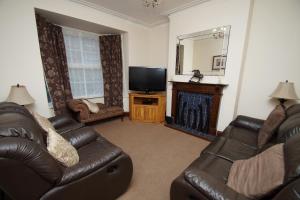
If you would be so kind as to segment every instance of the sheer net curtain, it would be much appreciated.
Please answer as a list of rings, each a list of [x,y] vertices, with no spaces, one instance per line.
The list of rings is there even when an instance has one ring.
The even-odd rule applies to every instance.
[[[86,98],[103,97],[103,79],[101,63],[99,45],[99,35],[74,29],[66,28],[62,28],[63,32],[66,49],[68,67],[69,69],[70,82],[73,96],[75,98]]]

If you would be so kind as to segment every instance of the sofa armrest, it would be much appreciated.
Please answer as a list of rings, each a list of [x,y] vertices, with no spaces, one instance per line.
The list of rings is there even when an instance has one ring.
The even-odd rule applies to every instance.
[[[262,126],[264,122],[264,120],[259,119],[246,116],[240,115],[235,119],[235,120],[230,123],[230,125],[234,125],[232,126],[243,128],[254,131],[255,132],[259,132],[259,131]]]
[[[232,189],[222,182],[214,178],[208,174],[200,170],[195,173],[195,171],[185,171],[184,173],[184,177],[186,181],[203,194],[209,199],[213,199],[216,200],[220,199],[241,200],[249,200],[249,198],[248,198],[243,195],[236,192]]]
[[[105,104],[101,103],[97,103],[98,106],[100,110],[103,109],[108,108]]]
[[[75,120],[71,117],[67,115],[59,115],[49,118],[49,120],[52,124],[53,126],[59,134],[63,134],[70,131],[77,129],[78,129],[84,126],[84,124],[79,122]]]
[[[90,112],[86,104],[85,105],[82,101],[78,100],[72,100],[67,103],[68,104],[68,108],[72,111],[78,114],[77,116],[78,120],[85,120],[89,118],[90,116]]]
[[[88,127],[84,127],[79,129],[67,132],[61,135],[68,141],[77,149],[94,141],[99,137],[99,133],[98,135],[92,128]]]
[[[61,115],[59,115],[52,117],[48,118],[48,119],[51,123],[55,129],[59,129],[65,126],[66,125],[75,124],[79,124],[79,122],[78,122],[69,116],[65,114]]]
[[[7,137],[0,140],[0,155],[1,159],[4,158],[13,160],[20,164],[26,166],[31,169],[43,179],[53,184],[57,183],[60,179],[62,175],[62,172],[57,161],[48,153],[47,149],[43,148],[38,144],[27,139],[11,137]],[[11,173],[12,177],[13,177],[14,172],[12,171],[16,168],[12,168],[5,173]],[[26,173],[26,171],[23,172]]]

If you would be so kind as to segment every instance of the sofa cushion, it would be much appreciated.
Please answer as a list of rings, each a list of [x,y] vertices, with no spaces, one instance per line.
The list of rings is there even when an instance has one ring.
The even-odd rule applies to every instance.
[[[278,105],[269,115],[268,117],[265,121],[262,127],[259,132],[258,137],[258,147],[261,148],[267,143],[275,132],[276,130],[285,119],[286,117],[286,115],[284,107],[282,105]]]
[[[86,104],[88,108],[91,113],[98,113],[99,112],[99,108],[97,104],[98,103],[95,103],[85,99],[81,100]]]
[[[223,137],[236,140],[247,145],[249,145],[253,147],[253,148],[257,148],[257,142],[258,132],[256,132],[250,129],[247,129],[230,125],[224,130],[223,135]]]
[[[68,167],[70,167],[77,164],[79,162],[79,158],[78,154],[76,150],[73,146],[54,130],[50,128],[48,130],[47,145],[47,149],[48,151],[53,157],[64,165]]]
[[[285,170],[284,169],[284,161],[283,144],[282,143],[273,146],[261,153],[249,159],[245,160],[239,160],[234,162],[230,170],[227,185],[234,190],[250,198],[259,198],[267,194],[279,186],[283,183]]]
[[[232,162],[209,153],[202,153],[200,157],[195,160],[184,172],[183,174],[186,181],[198,190],[199,190],[210,196],[215,197],[219,195],[222,195],[223,191],[231,190],[231,189],[226,186],[228,176],[232,163]],[[233,194],[237,194],[233,191],[232,192]]]
[[[232,162],[214,155],[207,153],[203,153],[200,157],[193,161],[191,164],[185,171],[202,171],[208,174],[211,174],[211,176],[223,183],[226,184],[230,169],[231,168]]]
[[[106,114],[108,115],[112,115],[110,114],[116,113],[123,112],[123,109],[121,107],[115,106],[111,106],[113,107],[107,107],[101,109],[101,111],[100,109],[98,113],[92,115],[95,116],[105,116]]]
[[[256,154],[257,150],[255,147],[245,144],[234,139],[227,138],[223,137],[218,137],[210,144],[203,150],[202,154],[207,153],[215,155],[221,158],[226,159],[229,161],[233,162],[233,161],[242,159],[246,159]]]
[[[63,174],[62,181],[61,179],[60,185],[63,185],[75,180],[76,180],[89,174],[102,167],[111,161],[116,158],[122,153],[121,149],[115,146],[103,138],[104,137],[99,136],[95,141],[78,149],[78,153],[80,158],[80,160],[78,164],[68,168],[65,168]]]
[[[99,120],[106,119],[117,116],[123,115],[124,111],[123,112],[123,108],[117,106],[113,106],[111,107],[107,107],[103,109],[99,109],[101,110],[99,112],[94,114],[90,114],[89,118],[85,120],[80,120],[85,123],[94,121]]]

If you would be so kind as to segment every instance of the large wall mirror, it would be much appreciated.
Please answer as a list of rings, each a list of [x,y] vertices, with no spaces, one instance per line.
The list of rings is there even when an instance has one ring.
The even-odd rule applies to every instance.
[[[195,33],[183,35],[177,37],[176,56],[176,75],[187,75],[192,74],[192,70],[198,70],[205,75],[221,76],[225,75],[227,56],[227,52],[229,41],[230,30],[230,26],[223,26]]]

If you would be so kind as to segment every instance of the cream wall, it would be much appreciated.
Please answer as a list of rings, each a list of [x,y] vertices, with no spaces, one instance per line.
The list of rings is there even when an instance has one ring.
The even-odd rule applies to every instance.
[[[213,56],[220,55],[222,55],[223,42],[223,38],[218,39],[210,38],[209,39],[195,40],[194,43],[194,55],[197,55],[193,57],[193,69],[201,69],[201,72],[212,72],[212,70]]]
[[[159,25],[150,29],[149,36],[149,41],[148,46],[144,47],[146,52],[148,52],[148,62],[150,66],[154,66],[167,68],[168,60],[168,49],[169,25],[168,23],[164,23],[166,24]]]
[[[186,74],[190,74],[192,72],[194,53],[194,44],[193,40],[184,40],[179,44],[183,45],[184,50],[183,51],[183,72],[181,73]]]
[[[222,131],[234,117],[234,111],[238,89],[238,84],[240,76],[245,41],[250,10],[251,8],[251,0],[212,0],[199,5],[170,15],[169,36],[169,57],[168,80],[188,81],[191,76],[175,76],[176,48],[176,37],[180,35],[192,33],[226,25],[231,25],[230,39],[229,43],[228,56],[225,76],[223,82],[230,84],[225,89],[221,104],[217,129]],[[171,115],[171,98],[172,86],[169,82],[167,93],[167,115]],[[203,82],[219,82],[218,77],[214,76],[206,76],[203,80]]]
[[[280,81],[288,80],[295,83],[296,91],[300,98],[300,66],[299,62],[300,44],[300,0],[255,0],[249,38],[247,53],[245,59],[245,63],[239,101],[237,108],[237,114],[244,114],[265,119],[270,112],[278,102],[273,100],[272,102],[269,97]]]
[[[127,79],[128,65],[150,65],[154,63],[157,65],[165,65],[166,61],[161,56],[157,61],[155,56],[150,58],[151,52],[146,48],[152,41],[151,45],[156,46],[156,55],[166,55],[166,50],[168,45],[158,40],[157,42],[150,37],[152,29],[128,21],[73,2],[65,0],[28,0],[24,1],[12,0],[0,0],[0,23],[1,27],[0,36],[0,66],[1,70],[0,79],[0,101],[5,100],[8,94],[10,86],[17,83],[24,84],[36,101],[32,108],[46,116],[50,116],[52,113],[48,107],[44,82],[42,64],[40,56],[39,46],[35,19],[34,8],[38,8],[65,15],[114,28],[127,32],[123,36],[125,39],[123,49],[124,47],[124,108],[128,111],[128,90]],[[156,35],[167,35],[168,30],[165,25],[153,30]]]

